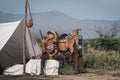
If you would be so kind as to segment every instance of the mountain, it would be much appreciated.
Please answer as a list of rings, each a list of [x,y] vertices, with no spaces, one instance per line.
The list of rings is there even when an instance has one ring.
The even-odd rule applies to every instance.
[[[59,33],[72,33],[72,30],[77,28],[81,29],[80,34],[84,36],[82,37],[86,39],[90,38],[94,38],[98,36],[96,32],[94,31],[98,28],[97,27],[101,26],[108,25],[108,26],[115,22],[116,23],[120,23],[120,21],[116,21],[102,20],[82,20],[73,18],[61,12],[55,10],[53,11],[48,12],[32,13],[32,14],[34,22],[34,26],[31,29],[32,33],[36,34],[40,34],[39,33],[40,28],[44,35],[45,34],[46,36],[46,32],[50,30],[54,30],[58,32]],[[24,15],[22,14],[12,14],[1,12],[0,13],[0,23],[5,22],[9,22],[18,20],[23,19]]]
[[[12,14],[8,13],[0,12],[0,23],[9,22],[19,20],[23,18],[23,15],[21,14]]]

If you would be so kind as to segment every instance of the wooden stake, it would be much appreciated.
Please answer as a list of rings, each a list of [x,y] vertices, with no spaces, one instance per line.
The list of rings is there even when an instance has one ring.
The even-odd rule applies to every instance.
[[[25,75],[26,68],[25,67],[25,59],[26,55],[25,57],[26,51],[26,25],[25,27],[24,25],[24,29],[23,38],[23,74]],[[25,25],[25,23],[23,24]]]

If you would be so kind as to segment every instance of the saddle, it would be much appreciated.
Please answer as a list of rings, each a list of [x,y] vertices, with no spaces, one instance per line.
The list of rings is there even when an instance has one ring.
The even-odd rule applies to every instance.
[[[58,41],[59,42],[66,42],[68,35],[69,34],[63,34],[59,36]]]

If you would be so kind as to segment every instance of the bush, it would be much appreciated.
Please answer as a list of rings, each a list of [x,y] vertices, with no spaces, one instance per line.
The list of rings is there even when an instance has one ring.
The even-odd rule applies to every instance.
[[[105,37],[101,37],[97,39],[95,39],[90,41],[90,46],[96,49],[101,50],[107,50],[105,51],[112,50],[119,51],[120,49],[120,39],[113,38]]]
[[[95,56],[93,55],[89,55],[91,56],[86,56],[85,61],[85,67],[89,68],[93,68],[95,61]]]
[[[100,56],[96,56],[95,59],[94,68],[102,68],[103,69],[106,65],[106,57],[103,55],[98,55]]]
[[[120,70],[120,56],[119,52],[113,51],[99,51],[99,54],[97,50],[95,50],[94,53],[90,54],[84,54],[84,60],[86,69],[87,68],[102,69],[119,70]]]
[[[70,63],[65,62],[63,70],[64,74],[70,75],[74,74],[74,71],[72,67],[72,64]]]

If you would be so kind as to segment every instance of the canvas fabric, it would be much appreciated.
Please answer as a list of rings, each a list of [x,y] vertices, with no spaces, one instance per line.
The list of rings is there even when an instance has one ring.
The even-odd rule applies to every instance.
[[[5,68],[9,66],[13,65],[17,63],[18,64],[23,62],[23,49],[24,35],[25,31],[24,20],[20,20],[20,21],[5,23],[0,23],[0,65],[4,68]],[[39,46],[35,41],[32,36],[30,31],[27,27],[26,30],[26,39],[25,43],[26,49],[25,47],[26,53],[25,52],[26,58],[30,58],[29,59],[33,56],[39,55],[42,54],[41,50]]]

